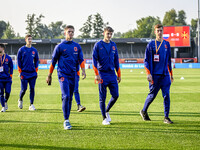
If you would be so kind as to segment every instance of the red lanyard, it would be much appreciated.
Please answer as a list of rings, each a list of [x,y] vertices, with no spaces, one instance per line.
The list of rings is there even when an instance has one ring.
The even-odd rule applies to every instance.
[[[156,53],[156,55],[159,50],[163,42],[163,39],[162,41],[158,48],[157,47],[157,43],[155,39],[155,41]]]

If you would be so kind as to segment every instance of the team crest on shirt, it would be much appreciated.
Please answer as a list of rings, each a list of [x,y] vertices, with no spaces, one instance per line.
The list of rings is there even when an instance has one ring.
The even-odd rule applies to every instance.
[[[6,57],[5,62],[8,62],[8,58],[7,59]]]
[[[64,77],[61,77],[60,81],[63,82],[64,81]]]
[[[32,52],[33,56],[35,53],[33,50]]]
[[[74,51],[76,52],[78,50],[77,47],[74,47]]]
[[[165,46],[166,50],[168,48],[166,44]]]
[[[116,50],[114,45],[112,48],[114,50]]]

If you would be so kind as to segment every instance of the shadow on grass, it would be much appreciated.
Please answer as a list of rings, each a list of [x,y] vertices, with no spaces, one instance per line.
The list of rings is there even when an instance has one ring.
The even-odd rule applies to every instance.
[[[65,149],[74,150],[78,150],[76,149],[81,150],[91,150],[95,149],[98,150],[102,150],[104,149],[92,148],[88,148],[72,147],[60,147],[54,146],[38,145],[33,145],[17,144],[0,144],[1,149],[2,148],[7,148],[5,147],[10,148],[18,148],[22,149],[20,148],[29,149],[42,149],[46,150],[44,149],[50,150],[48,149],[57,150],[67,150]],[[128,150],[133,149],[131,148],[129,149],[122,149],[124,150]],[[116,148],[115,148],[115,150],[121,150]],[[136,148],[135,150],[137,150]],[[146,150],[148,150],[147,148]]]

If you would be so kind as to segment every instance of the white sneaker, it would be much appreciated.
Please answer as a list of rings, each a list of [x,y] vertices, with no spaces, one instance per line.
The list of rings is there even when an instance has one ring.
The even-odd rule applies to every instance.
[[[5,104],[5,109],[8,110],[8,106],[6,101]]]
[[[69,121],[70,120],[65,120],[63,124],[65,130],[70,130],[72,127]]]
[[[23,101],[18,100],[18,106],[21,110],[23,107]]]
[[[108,122],[107,118],[105,118],[102,123],[104,125],[110,125],[109,120]]]
[[[5,106],[4,108],[3,106],[1,112],[6,112]]]
[[[106,112],[106,117],[108,122],[111,122],[111,118],[110,117],[109,112]]]
[[[29,110],[33,111],[37,110],[36,109],[32,103],[30,107],[29,105]]]

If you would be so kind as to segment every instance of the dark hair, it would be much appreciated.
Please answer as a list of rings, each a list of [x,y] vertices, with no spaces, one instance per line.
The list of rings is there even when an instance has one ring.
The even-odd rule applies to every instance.
[[[28,37],[33,37],[29,34],[28,33],[25,37],[25,41]]]
[[[114,32],[114,30],[109,26],[108,25],[105,29],[104,27],[104,33],[105,31]]]
[[[74,29],[74,26],[70,25],[68,25],[63,29],[65,30],[70,29],[68,28]]]
[[[4,49],[4,51],[6,47],[5,46],[5,45],[0,43],[0,47]]]
[[[160,28],[162,27],[163,29],[163,25],[161,24],[157,24],[153,27],[155,28],[153,29]]]

